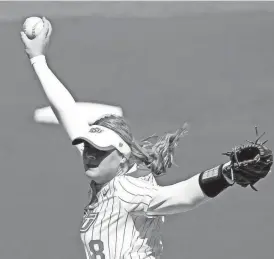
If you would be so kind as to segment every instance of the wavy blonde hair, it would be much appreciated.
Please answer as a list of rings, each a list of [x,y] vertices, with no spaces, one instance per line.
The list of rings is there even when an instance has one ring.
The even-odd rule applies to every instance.
[[[95,121],[92,125],[98,125],[106,127],[114,131],[130,146],[131,150],[131,155],[128,161],[130,167],[137,163],[138,167],[143,166],[149,169],[155,177],[160,176],[166,173],[167,171],[174,163],[175,148],[176,148],[181,137],[187,134],[187,129],[188,125],[186,122],[183,126],[172,133],[167,133],[163,136],[159,137],[155,135],[150,136],[138,142],[133,136],[130,126],[126,119],[120,116],[112,115],[107,115]],[[93,181],[90,182],[89,198],[90,202],[85,209],[86,210],[91,203],[96,199],[96,195],[97,191],[102,187]],[[152,140],[154,140],[154,144],[153,145]]]
[[[142,165],[150,169],[154,176],[159,176],[165,174],[170,167],[174,164],[174,156],[175,150],[181,137],[187,134],[187,128],[188,126],[186,122],[183,126],[172,133],[167,133],[164,135],[159,137],[155,135],[150,136],[140,141],[138,141],[134,138],[129,124],[126,119],[120,116],[112,115],[108,115],[99,119],[92,124],[106,127],[112,130],[118,134],[130,147],[132,151],[129,160],[129,165],[137,164],[138,165]],[[152,140],[156,140],[153,145]]]

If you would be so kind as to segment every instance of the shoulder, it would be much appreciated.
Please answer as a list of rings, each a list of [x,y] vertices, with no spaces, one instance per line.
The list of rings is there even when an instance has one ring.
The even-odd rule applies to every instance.
[[[115,177],[114,184],[115,189],[119,192],[122,191],[122,192],[125,191],[137,193],[141,193],[155,189],[156,191],[157,187],[152,182],[145,180],[146,179],[131,177],[133,176],[121,175],[123,176],[119,176]]]
[[[126,176],[130,176],[134,178],[141,179],[152,184],[153,185],[158,185],[156,179],[155,181],[155,176],[153,174],[149,169],[141,167],[140,169],[138,166],[135,166],[135,167],[131,169],[127,174],[126,172]]]
[[[154,175],[151,173],[148,174],[148,175],[140,177],[140,179],[144,180],[150,183],[154,186],[158,186],[158,184],[156,180]]]
[[[114,183],[115,186],[118,183],[127,183],[136,184],[145,185],[149,185],[148,181],[145,181],[147,180],[140,178],[142,177],[137,178],[132,176],[126,175],[118,175],[120,176],[116,176],[115,179],[116,184]]]

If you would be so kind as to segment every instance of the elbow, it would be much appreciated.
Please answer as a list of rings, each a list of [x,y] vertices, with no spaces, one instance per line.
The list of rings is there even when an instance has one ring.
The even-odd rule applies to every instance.
[[[207,198],[201,191],[197,191],[189,190],[183,194],[182,197],[181,201],[187,208],[192,209],[196,207],[202,203],[203,201],[207,199]]]
[[[189,210],[190,210],[198,206],[201,202],[200,200],[194,199],[190,199],[190,200],[186,202],[186,206],[188,209]]]
[[[52,97],[48,96],[48,99],[52,108],[56,111],[61,112],[66,112],[67,110],[76,109],[76,103],[74,99],[71,95],[58,95],[60,96],[55,96],[51,98]]]
[[[190,181],[183,181],[185,182],[180,182],[174,185],[162,187],[159,190],[158,194],[155,196],[150,205],[150,210],[154,210],[164,214],[172,214],[179,213],[191,210],[196,207],[203,202],[206,198],[205,196],[196,182],[192,185]]]
[[[204,197],[196,196],[191,196],[184,194],[186,195],[182,195],[175,197],[173,197],[169,202],[169,203],[173,209],[174,212],[177,213],[185,212],[193,209],[200,205],[204,200]]]
[[[168,200],[159,208],[157,209],[160,211],[166,212],[166,214],[176,214],[181,213],[194,209],[199,203],[196,201],[192,199],[184,199],[177,197],[173,197],[172,199]]]
[[[69,113],[76,112],[77,106],[76,108],[76,103],[73,98],[69,98],[65,99],[61,100],[63,101],[56,102],[54,99],[53,101],[49,99],[51,108],[55,115],[59,117],[60,116],[62,117],[63,114],[67,114]]]
[[[197,206],[199,205],[199,201],[195,200],[197,199],[187,198],[189,199],[180,199],[178,202],[177,200],[177,204],[180,204],[179,208],[180,207],[182,211],[186,211],[191,210]]]

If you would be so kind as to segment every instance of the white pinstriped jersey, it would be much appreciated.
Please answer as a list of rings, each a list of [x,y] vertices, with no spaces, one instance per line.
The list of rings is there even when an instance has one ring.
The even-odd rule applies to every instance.
[[[161,239],[160,228],[164,220],[164,216],[146,216],[145,213],[151,200],[153,195],[157,190],[158,186],[152,174],[146,176],[137,178],[125,175],[115,177],[97,193],[97,200],[89,206],[89,209],[83,217],[81,228],[81,238],[84,245],[87,259],[140,259],[149,258],[151,259],[158,258],[162,251],[162,243]]]
[[[131,176],[117,176],[105,186],[97,195],[98,200],[91,204],[88,211],[84,215],[81,227],[81,237],[85,246],[85,250],[87,255],[87,259],[99,259],[103,258],[112,259],[133,259],[154,258],[161,254],[162,247],[159,229],[163,221],[163,217],[159,216],[153,216],[147,217],[145,213],[151,203],[149,215],[161,213],[166,215],[186,211],[208,199],[200,188],[198,174],[187,181],[164,188],[157,187],[153,182],[153,177],[135,178]],[[71,139],[74,139],[77,131],[81,132],[89,128],[82,113],[78,113],[73,105],[60,112],[61,123],[69,134]],[[55,86],[60,89],[61,95],[63,85],[54,75],[47,65],[44,56],[39,56],[32,60],[32,64],[41,84],[46,92]],[[83,149],[83,143],[76,146],[82,155]],[[53,104],[58,100],[54,96]]]

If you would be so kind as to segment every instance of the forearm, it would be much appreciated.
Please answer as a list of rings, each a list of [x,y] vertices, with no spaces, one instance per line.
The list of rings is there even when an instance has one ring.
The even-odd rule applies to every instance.
[[[204,193],[201,188],[199,182],[199,173],[189,179],[169,186],[160,187],[158,192],[152,200],[149,207],[147,214],[150,215],[165,215],[179,213],[187,211],[193,208],[209,199]]]
[[[214,198],[228,187],[234,184],[223,175],[223,170],[229,163],[224,164],[198,174],[194,176],[189,179],[175,184],[170,186],[160,187],[158,192],[152,199],[147,212],[148,215],[163,215],[179,213],[192,209],[211,198]]]
[[[52,109],[59,122],[64,128],[71,140],[75,139],[77,137],[83,132],[88,132],[89,128],[88,122],[85,114],[80,112],[77,108],[76,102],[72,96],[66,88],[58,79],[53,73],[48,66],[46,62],[45,57],[41,55],[31,59],[31,62],[41,84],[45,94],[50,103]]]
[[[37,75],[45,94],[51,105],[54,110],[60,111],[66,109],[66,108],[74,105],[75,104],[75,100],[66,88],[54,74],[48,66],[46,62],[45,56],[41,55],[31,59],[31,62],[33,66],[34,70]]]

